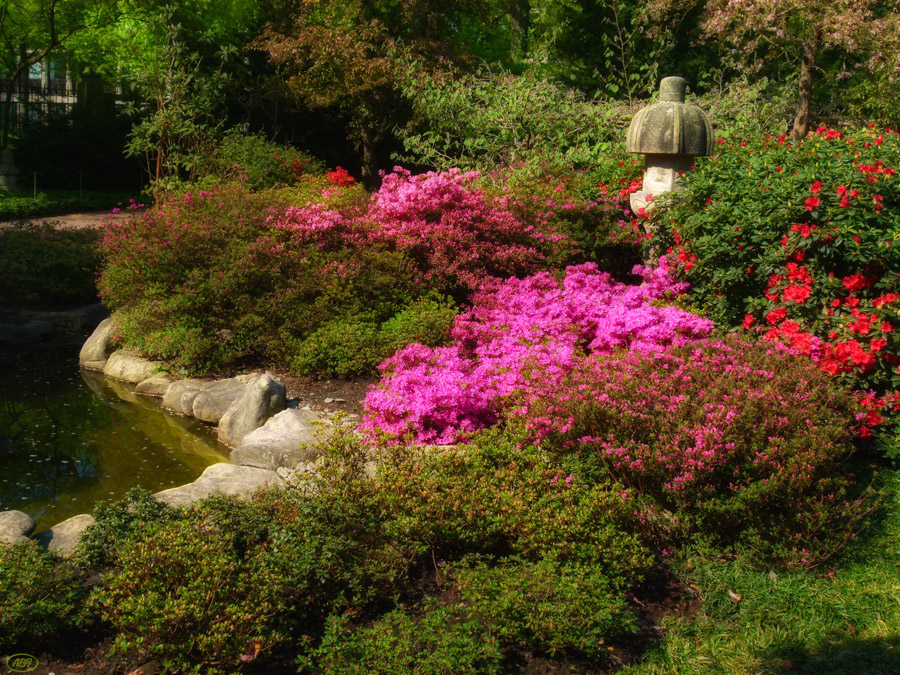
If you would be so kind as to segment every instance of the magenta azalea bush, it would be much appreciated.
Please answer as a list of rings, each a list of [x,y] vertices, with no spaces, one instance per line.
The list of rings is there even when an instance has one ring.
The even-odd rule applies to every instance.
[[[411,344],[379,367],[386,372],[380,386],[367,394],[364,427],[373,437],[387,433],[394,441],[443,444],[464,441],[475,431],[497,422],[502,400],[525,386],[537,372],[548,383],[558,382],[589,354],[609,354],[621,348],[644,354],[659,352],[668,346],[686,344],[710,334],[713,323],[676,307],[656,304],[685,292],[687,285],[671,278],[664,258],[656,269],[636,267],[634,272],[645,277],[641,286],[628,286],[617,282],[591,264],[568,267],[561,282],[548,273],[487,283],[474,295],[471,309],[457,318],[452,333],[453,345],[433,349]]]

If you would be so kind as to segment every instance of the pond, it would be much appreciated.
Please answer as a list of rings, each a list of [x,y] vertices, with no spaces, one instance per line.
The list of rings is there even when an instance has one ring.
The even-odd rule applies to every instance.
[[[33,345],[27,348],[0,348],[0,511],[14,509],[28,513],[36,520],[38,533],[74,515],[91,512],[97,500],[120,499],[130,487],[141,485],[153,492],[194,481],[208,465],[227,460],[227,448],[217,441],[214,429],[198,421],[162,411],[159,399],[134,395],[130,386],[108,380],[102,374],[81,370],[78,365],[79,342],[62,343]]]

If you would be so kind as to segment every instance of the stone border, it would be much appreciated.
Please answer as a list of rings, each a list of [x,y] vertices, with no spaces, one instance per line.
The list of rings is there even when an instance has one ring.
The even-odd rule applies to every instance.
[[[106,377],[135,385],[135,394],[160,397],[166,410],[218,425],[218,440],[231,448],[230,463],[211,464],[194,482],[155,493],[156,498],[173,506],[187,506],[216,492],[246,498],[260,488],[285,485],[299,474],[315,471],[321,455],[319,444],[335,430],[332,422],[309,409],[286,409],[286,388],[268,373],[243,375],[223,380],[176,379],[167,373],[166,364],[146,359],[140,352],[115,348],[111,340],[113,333],[112,318],[106,318],[98,325],[79,353],[79,364],[83,369],[103,372]],[[33,538],[48,550],[64,556],[71,555],[82,532],[96,521],[90,514],[80,514],[59,523]],[[22,511],[0,512],[0,544],[28,541],[35,527],[35,521]]]

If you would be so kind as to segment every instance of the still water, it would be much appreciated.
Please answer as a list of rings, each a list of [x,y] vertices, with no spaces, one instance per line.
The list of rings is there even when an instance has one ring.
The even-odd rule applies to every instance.
[[[0,348],[0,511],[14,509],[29,513],[37,522],[38,532],[74,515],[91,512],[95,501],[121,498],[129,488],[139,485],[155,491],[194,481],[208,465],[227,460],[227,448],[218,443],[213,429],[198,421],[176,416],[162,410],[158,399],[134,395],[130,386],[107,380],[102,374],[79,370],[77,360],[80,343],[46,344],[14,349]]]

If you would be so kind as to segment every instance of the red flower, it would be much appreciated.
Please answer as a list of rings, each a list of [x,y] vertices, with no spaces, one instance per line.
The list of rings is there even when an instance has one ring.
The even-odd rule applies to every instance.
[[[776,309],[771,311],[766,315],[766,319],[769,324],[774,325],[785,319],[786,315],[786,311],[784,307],[779,307]]]
[[[749,330],[755,321],[755,317],[749,313],[745,315],[742,324],[744,329]]]
[[[791,300],[799,304],[801,304],[810,297],[810,291],[809,287],[804,285],[805,286],[790,286],[784,290],[783,297],[785,301]]]
[[[810,189],[812,193],[817,194],[820,192],[823,184],[821,180],[817,180],[811,184]]]
[[[811,211],[818,207],[821,203],[821,200],[817,197],[811,197],[806,199],[805,204],[805,210]]]

